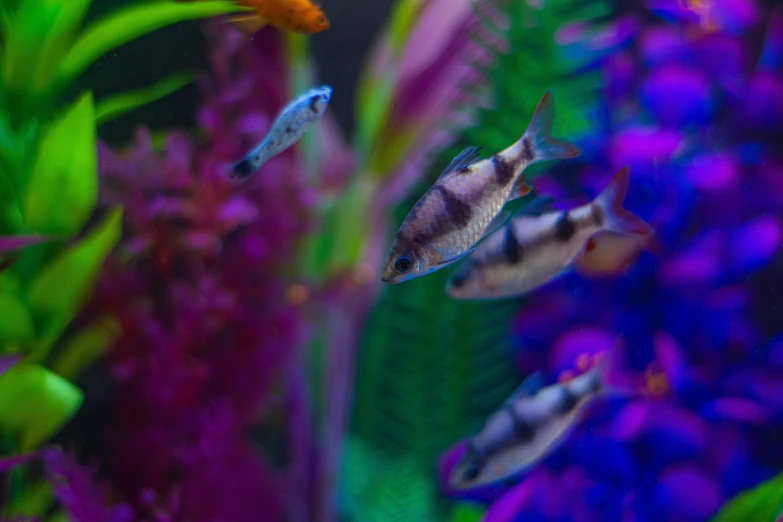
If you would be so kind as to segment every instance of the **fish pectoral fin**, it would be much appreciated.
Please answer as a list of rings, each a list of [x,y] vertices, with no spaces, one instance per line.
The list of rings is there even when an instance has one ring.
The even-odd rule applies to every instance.
[[[247,14],[244,14],[232,16],[226,19],[226,23],[230,23],[243,33],[248,34],[253,34],[269,23],[264,18],[252,13]]]
[[[517,214],[524,215],[537,216],[542,214],[546,208],[550,206],[554,202],[554,198],[551,196],[539,196],[530,203],[521,209]]]
[[[615,275],[623,273],[641,253],[644,248],[644,238],[607,231],[601,231],[590,237],[574,262],[574,266],[581,275],[596,277]]]
[[[496,231],[504,225],[508,219],[510,215],[510,211],[501,211],[496,217],[492,219],[485,229],[482,235],[477,242],[477,243]]]
[[[479,158],[479,153],[482,147],[466,147],[463,151],[458,154],[447,166],[437,179],[439,180],[451,173],[459,171],[477,162]]]
[[[533,187],[528,184],[523,180],[525,179],[521,176],[513,185],[506,202],[509,202],[519,198],[524,197],[531,193],[533,191]]]
[[[472,253],[475,249],[475,247],[474,247],[454,257],[447,260],[441,261],[438,265],[438,266],[442,266],[450,264],[463,258],[467,256]]]

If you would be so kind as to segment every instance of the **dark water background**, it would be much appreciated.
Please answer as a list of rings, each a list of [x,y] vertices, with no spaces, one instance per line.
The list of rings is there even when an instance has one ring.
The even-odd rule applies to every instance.
[[[330,107],[334,112],[344,132],[349,136],[353,129],[355,88],[359,74],[376,36],[386,20],[393,4],[392,0],[330,0],[323,5],[330,19],[331,29],[310,37],[311,54],[316,60],[317,78],[335,88]],[[188,70],[203,71],[207,69],[205,40],[200,22],[188,22],[161,29],[144,36],[97,60],[73,90],[80,93],[86,83],[92,88],[98,100],[104,95],[144,87],[175,72]],[[100,127],[99,135],[110,144],[121,144],[128,140],[137,126],[144,125],[153,130],[195,125],[195,110],[201,98],[195,83],[163,99],[135,110]],[[118,6],[133,3],[123,0],[95,0],[86,22],[112,11]]]

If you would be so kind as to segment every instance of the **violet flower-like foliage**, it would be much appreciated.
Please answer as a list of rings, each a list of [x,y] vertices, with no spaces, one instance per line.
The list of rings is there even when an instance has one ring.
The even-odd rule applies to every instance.
[[[305,184],[303,164],[293,148],[273,158],[250,181],[238,186],[229,181],[227,167],[261,139],[289,97],[283,35],[267,28],[248,40],[226,24],[210,24],[212,74],[201,83],[207,101],[198,116],[207,140],[201,147],[185,134],[171,133],[162,153],[154,150],[148,131],[140,130],[133,148],[121,155],[102,145],[99,152],[103,204],[122,204],[126,211],[124,240],[107,265],[92,310],[115,314],[123,330],[106,362],[119,387],[111,399],[107,463],[112,486],[135,510],[137,519],[153,520],[235,521],[282,520],[287,483],[284,471],[277,472],[252,444],[249,433],[265,408],[275,408],[270,391],[307,332],[300,311],[286,300],[287,283],[282,266],[291,259],[298,240],[309,229],[309,210],[313,195]]]
[[[466,495],[489,505],[486,522],[523,520],[702,521],[713,515],[725,500],[783,469],[779,431],[783,415],[783,344],[778,336],[768,343],[750,309],[770,304],[755,302],[750,282],[779,250],[783,237],[781,218],[783,160],[780,147],[783,118],[783,14],[766,12],[754,0],[714,1],[710,13],[691,11],[678,2],[649,2],[649,11],[629,14],[601,35],[583,36],[579,43],[585,50],[603,46],[609,51],[602,63],[605,80],[601,124],[582,146],[583,154],[569,179],[538,178],[536,189],[557,199],[563,209],[597,194],[621,166],[631,165],[631,186],[625,205],[656,226],[659,252],[643,254],[622,277],[595,279],[569,274],[529,296],[513,327],[523,375],[543,368],[552,378],[571,369],[580,354],[609,350],[620,333],[629,375],[651,364],[663,370],[671,393],[658,398],[608,399],[596,404],[561,447],[539,464],[506,485],[485,488]],[[444,482],[464,446],[462,442],[447,452],[441,462],[441,478]],[[586,188],[584,196],[575,198],[572,186]]]

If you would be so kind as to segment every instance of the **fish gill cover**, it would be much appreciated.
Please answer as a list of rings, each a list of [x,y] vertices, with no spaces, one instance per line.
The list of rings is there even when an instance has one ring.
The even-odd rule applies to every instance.
[[[124,206],[122,240],[109,257],[90,305],[57,341],[79,311],[101,263],[120,235],[117,212],[69,251],[48,243],[2,253],[2,352],[26,354],[0,377],[0,422],[11,474],[4,516],[64,520],[407,520],[708,520],[727,499],[780,472],[781,347],[774,292],[780,269],[771,261],[781,245],[781,48],[783,20],[770,4],[748,0],[685,4],[678,2],[470,2],[402,0],[364,70],[357,100],[358,129],[351,148],[343,144],[330,114],[303,144],[270,160],[253,182],[236,189],[227,182],[223,168],[258,141],[287,100],[314,82],[304,41],[266,28],[249,40],[221,22],[209,23],[210,71],[201,80],[200,136],[170,131],[161,141],[142,128],[128,149],[96,145],[94,125],[181,85],[115,97],[99,111],[86,94],[59,120],[46,66],[8,85],[4,108],[10,138],[1,157],[10,186],[24,187],[29,171],[48,181],[63,164],[85,190],[58,194],[51,183],[40,183],[41,196],[29,200],[41,227],[4,191],[2,241],[16,248],[34,234],[77,234],[92,215],[97,193],[100,217],[117,204]],[[443,294],[446,272],[380,291],[375,272],[391,234],[415,200],[398,203],[409,191],[419,196],[453,155],[467,144],[498,151],[522,132],[541,93],[554,86],[557,135],[579,139],[581,158],[539,170],[533,186],[566,206],[595,195],[620,166],[631,164],[629,207],[656,225],[662,249],[643,256],[622,278],[594,280],[569,275],[528,298],[493,304],[451,302]],[[529,473],[508,484],[469,493],[465,503],[444,485],[463,443],[527,373],[543,368],[551,379],[571,372],[582,354],[605,351],[619,332],[624,336],[628,365],[665,375],[664,398],[614,400],[596,407],[562,447]],[[228,2],[136,4],[88,29],[70,52],[61,40],[22,36],[24,26],[54,31],[58,2],[7,2],[4,50],[32,49],[2,65],[64,61],[60,79],[73,78],[105,50],[167,22],[232,11]],[[107,418],[93,422],[85,439],[60,437],[71,450],[18,454],[41,447],[74,414],[83,398],[106,403]],[[729,507],[721,520],[754,520],[780,510],[774,481],[758,494],[768,506]],[[99,358],[113,386],[82,392],[71,383]],[[25,126],[33,109],[41,121],[61,121],[46,135]],[[50,18],[30,14],[36,5],[53,9]],[[462,114],[477,101],[485,108]]]

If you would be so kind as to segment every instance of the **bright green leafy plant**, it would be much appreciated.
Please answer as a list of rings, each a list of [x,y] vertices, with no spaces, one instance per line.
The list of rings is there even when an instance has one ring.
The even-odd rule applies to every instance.
[[[712,522],[731,522],[735,521],[752,522],[776,522],[783,514],[783,473],[759,485],[753,489],[742,493],[726,504],[716,516],[712,518]]]
[[[92,0],[3,0],[0,4],[0,71],[0,240],[0,355],[20,354],[23,360],[0,376],[0,446],[3,456],[35,450],[48,441],[76,413],[83,399],[80,389],[71,382],[107,348],[117,331],[117,324],[107,317],[74,332],[71,324],[91,292],[93,284],[104,259],[121,237],[122,209],[112,209],[103,216],[94,216],[98,193],[98,176],[96,164],[96,125],[172,92],[190,81],[190,76],[180,74],[139,92],[114,95],[95,104],[91,91],[78,94],[75,98],[65,97],[69,87],[90,64],[105,53],[144,34],[173,23],[238,11],[228,0],[187,3],[160,0],[127,6],[82,29],[82,24]],[[27,476],[23,468],[14,472],[7,514],[47,509],[52,500],[48,488],[34,485],[18,486]],[[38,495],[33,503],[30,494]]]

